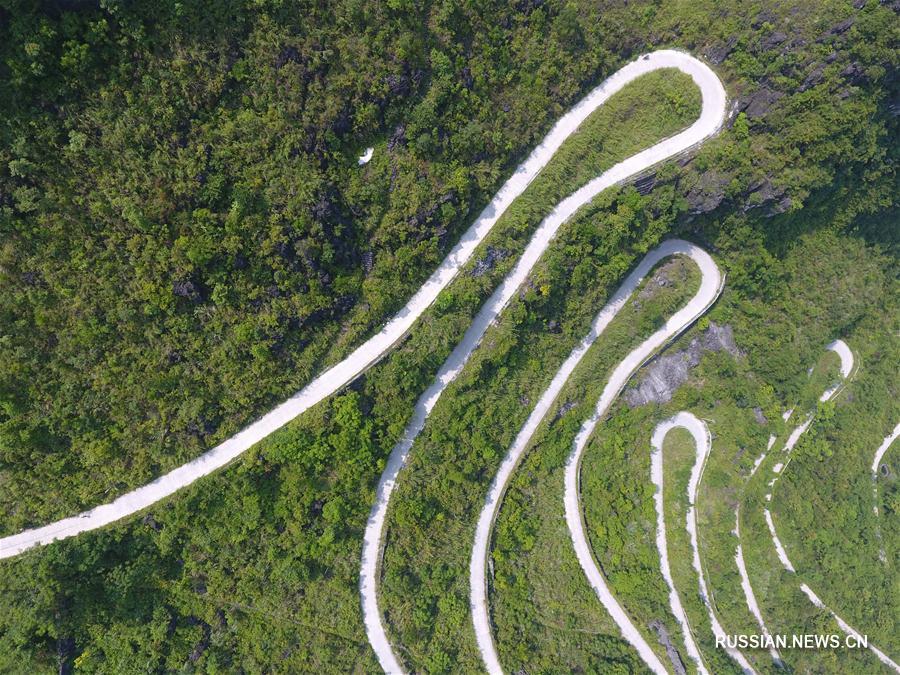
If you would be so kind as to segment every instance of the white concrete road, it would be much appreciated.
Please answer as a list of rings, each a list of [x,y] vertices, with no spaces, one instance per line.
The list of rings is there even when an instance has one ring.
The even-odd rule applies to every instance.
[[[515,268],[479,312],[465,336],[439,372],[435,381],[417,402],[413,418],[400,443],[393,449],[377,489],[377,496],[365,534],[360,585],[364,615],[369,638],[383,668],[390,673],[401,670],[386,637],[377,604],[376,575],[381,555],[383,524],[387,506],[398,473],[415,438],[444,388],[456,377],[486,330],[524,280],[563,223],[601,192],[701,143],[719,130],[725,118],[726,93],[719,79],[705,64],[687,54],[670,50],[662,50],[640,57],[612,75],[558,121],[545,138],[511,176],[433,274],[395,316],[379,332],[354,350],[349,356],[314,379],[305,388],[248,427],[196,459],[111,502],[54,523],[0,539],[0,558],[14,556],[32,547],[105,526],[148,507],[180,489],[230,463],[242,453],[326,397],[336,392],[388,353],[463,267],[509,205],[519,196],[586,117],[627,84],[646,73],[664,68],[677,68],[691,76],[703,95],[701,115],[688,129],[618,163],[559,203],[539,226]]]
[[[860,633],[824,604],[821,600],[812,590],[809,586],[804,583],[799,586],[803,592],[817,608],[824,610],[830,613],[837,624],[847,635],[854,637],[858,646],[866,643]],[[868,641],[867,646],[883,664],[896,672],[900,673],[900,666],[884,653]]]
[[[853,353],[843,340],[837,340],[827,345],[826,349],[835,352],[839,357],[841,362],[840,366],[841,382],[827,389],[820,397],[820,401],[830,401],[846,384],[854,369],[855,361]],[[811,412],[802,424],[795,428],[789,436],[784,449],[788,456],[787,464],[779,464],[773,469],[776,477],[769,483],[771,490],[766,496],[766,501],[771,502],[775,484],[790,463],[790,454],[798,441],[811,425],[815,415]],[[801,583],[800,588],[815,606],[829,612],[843,631],[857,639],[858,643],[862,644],[859,633],[826,605],[820,599],[807,584]],[[782,564],[788,571],[796,574],[796,569],[788,558],[787,553],[777,534],[777,530],[769,509],[765,508],[764,513],[774,547]],[[900,674],[900,666],[869,641],[867,646],[882,663]],[[890,436],[885,441],[888,448]],[[900,429],[900,424],[895,432]]]
[[[692,563],[698,579],[698,594],[706,609],[714,637],[725,643],[726,633],[720,623],[712,606],[711,595],[700,558],[697,515],[697,496],[704,469],[712,447],[712,439],[707,425],[691,413],[681,412],[672,418],[661,423],[656,429],[652,438],[652,446],[661,453],[663,439],[669,430],[676,427],[682,428],[689,432],[694,440],[696,451],[696,460],[691,472],[687,490],[689,507],[686,516],[686,528],[689,534],[692,551]],[[739,665],[744,673],[755,674],[754,670],[744,654],[735,648],[728,647],[726,641],[726,652]],[[659,481],[660,495],[662,487],[662,478],[660,474]],[[661,498],[657,508],[662,509]]]
[[[696,515],[694,507],[696,500],[700,471],[709,452],[708,434],[703,423],[690,413],[683,412],[658,424],[651,438],[651,479],[655,488],[654,501],[657,519],[656,544],[660,561],[660,569],[669,589],[669,599],[670,609],[680,625],[687,653],[695,662],[697,670],[702,675],[709,672],[704,663],[691,626],[683,606],[672,576],[668,553],[664,501],[664,480],[663,453],[664,439],[670,430],[677,427],[687,430],[693,437],[696,451],[696,460],[687,491],[690,508],[688,512],[686,526],[692,532],[691,541],[693,546],[696,536]]]
[[[476,636],[484,664],[490,673],[501,673],[502,669],[492,638],[487,591],[486,569],[492,527],[504,495],[508,482],[541,422],[547,415],[563,387],[590,347],[605,330],[654,266],[666,258],[675,255],[689,256],[699,267],[703,276],[701,287],[677,320],[668,322],[665,327],[649,338],[657,348],[676,335],[709,307],[720,291],[722,278],[713,260],[699,247],[681,240],[669,240],[647,254],[621,285],[596,317],[589,332],[565,360],[540,398],[506,454],[491,485],[477,524],[470,564],[470,602]],[[619,368],[613,373],[619,390],[635,368],[645,361],[649,353],[646,341],[625,359],[626,369]],[[630,622],[625,616],[625,623],[616,620],[626,637],[632,633]]]
[[[703,104],[700,118],[688,129],[621,162],[590,182],[558,205],[537,231],[518,266],[484,308],[491,319],[499,311],[510,285],[517,286],[547,245],[560,224],[601,191],[701,142],[719,129],[725,117],[725,91],[715,73],[702,63],[685,53],[663,49],[628,64],[602,84],[559,120],[540,144],[505,183],[440,265],[400,311],[375,335],[367,340],[342,361],[322,373],[295,395],[238,433],[199,457],[141,487],[119,497],[113,501],[69,518],[0,539],[0,558],[15,556],[33,546],[46,544],[104,526],[142,510],[228,464],[248,449],[310,408],[346,385],[389,352],[467,262],[501,215],[542,169],[564,141],[590,113],[626,84],[645,73],[662,68],[675,67],[689,74],[701,89]],[[451,371],[444,369],[438,379],[446,379]],[[385,476],[389,475],[397,461],[391,461]],[[474,326],[467,338],[479,333]],[[384,498],[382,484],[378,503]],[[459,354],[454,352],[449,365]]]
[[[503,210],[517,196],[584,119],[628,83],[644,74],[663,68],[676,68],[690,75],[701,91],[702,109],[700,117],[686,130],[622,161],[592,180],[559,203],[540,224],[517,264],[480,310],[460,342],[440,369],[435,380],[417,401],[412,418],[401,439],[392,451],[377,487],[376,500],[370,515],[364,537],[360,578],[361,599],[367,635],[383,669],[390,673],[402,672],[402,667],[390,644],[378,604],[377,590],[379,569],[383,551],[383,530],[389,502],[399,473],[417,436],[442,392],[458,375],[488,328],[526,278],[563,223],[607,188],[626,181],[654,165],[696,146],[719,130],[725,118],[726,95],[722,84],[713,71],[700,61],[682,52],[663,50],[646,55],[626,65],[585,97],[575,108],[560,119],[548,135],[509,181],[501,190],[495,201],[503,195]],[[498,207],[489,206],[481,218],[489,216],[494,220],[499,216]]]
[[[723,279],[713,260],[703,251],[694,247],[692,258],[697,262],[702,274],[700,289],[687,305],[671,316],[664,325],[624,358],[612,372],[591,417],[582,424],[573,444],[573,449],[567,461],[564,478],[564,503],[566,520],[577,557],[594,591],[620,629],[624,638],[634,647],[650,669],[659,673],[666,670],[642,634],[636,627],[612,593],[595,559],[586,533],[581,511],[579,478],[581,459],[586,445],[596,426],[606,414],[613,402],[634,372],[665,344],[705,313],[719,295]]]
[[[900,423],[898,423],[890,434],[886,437],[882,443],[877,449],[875,453],[871,467],[872,474],[876,476],[883,457],[900,434]]]

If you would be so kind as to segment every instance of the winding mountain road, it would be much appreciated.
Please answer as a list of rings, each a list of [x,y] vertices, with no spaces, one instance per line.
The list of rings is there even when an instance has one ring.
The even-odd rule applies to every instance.
[[[741,585],[747,607],[756,620],[764,636],[771,639],[771,633],[767,627],[751,584],[743,553],[740,536],[740,512],[738,507],[735,513],[735,528],[734,533],[738,541],[735,553],[735,562],[738,569],[741,581]],[[783,664],[782,657],[774,646],[768,649],[774,663],[780,668]]]
[[[484,664],[490,673],[501,673],[502,669],[492,638],[488,605],[486,569],[491,530],[509,480],[535,433],[565,384],[590,347],[605,330],[655,265],[673,255],[688,255],[698,266],[702,275],[701,285],[694,297],[661,328],[635,349],[616,367],[603,393],[610,401],[625,385],[633,373],[658,349],[672,339],[706,311],[719,295],[723,279],[713,259],[699,247],[683,240],[668,240],[647,254],[617,290],[596,317],[589,332],[565,360],[538,401],[507,453],[491,485],[477,524],[470,564],[470,601],[476,637]],[[601,598],[625,637],[638,651],[651,668],[663,667],[607,588]]]
[[[696,451],[696,460],[690,475],[687,491],[689,507],[686,516],[686,527],[689,533],[692,551],[692,563],[698,578],[699,595],[707,611],[714,636],[726,642],[726,633],[714,611],[699,552],[698,525],[696,511],[697,496],[704,469],[712,447],[712,439],[707,425],[693,414],[686,412],[681,412],[673,417],[660,423],[653,434],[651,442],[655,452],[660,458],[658,477],[654,475],[654,483],[657,484],[659,497],[657,506],[659,526],[657,544],[662,554],[665,543],[665,523],[661,515],[662,507],[662,471],[661,458],[663,441],[667,432],[676,427],[688,431],[694,440]],[[742,652],[729,646],[724,646],[730,657],[738,663],[744,673],[756,673]],[[670,586],[670,595],[677,596],[670,574],[666,578]],[[685,616],[683,625],[686,639],[691,630]],[[661,541],[659,534],[662,530]]]
[[[665,68],[676,68],[689,75],[701,91],[702,103],[701,115],[689,128],[616,164],[560,202],[538,227],[515,267],[479,311],[463,338],[440,369],[435,380],[417,401],[411,422],[390,455],[377,489],[377,497],[368,521],[363,546],[360,585],[362,607],[368,636],[383,669],[389,673],[403,670],[389,645],[377,603],[377,572],[383,548],[382,537],[389,499],[413,442],[442,392],[458,375],[490,325],[524,281],[563,223],[607,188],[624,182],[661,162],[693,148],[720,130],[725,118],[726,93],[718,77],[707,65],[685,53],[664,49],[639,57],[612,75],[559,120],[543,140],[509,178],[432,275],[393,318],[343,360],[323,372],[299,392],[238,433],[197,458],[139,488],[75,516],[0,539],[0,559],[14,556],[28,549],[93,530],[139,512],[234,461],[242,453],[353,380],[390,351],[470,259],[505,210],[521,194],[578,126],[593,112],[627,84],[646,73]],[[619,366],[601,400],[608,406],[610,390],[617,393],[627,378],[650,354],[704,311],[720,291],[721,275],[709,256],[686,242],[668,242],[656,250],[660,257],[682,252],[697,259],[705,274],[699,295]],[[640,637],[641,654],[658,669],[660,665]],[[617,618],[621,626],[631,626],[627,618]]]
[[[704,252],[698,250],[695,259],[700,267],[702,276],[700,289],[687,305],[667,319],[664,325],[628,355],[613,371],[592,415],[582,424],[573,444],[573,449],[566,463],[564,479],[564,504],[566,521],[578,560],[596,594],[622,632],[623,636],[638,652],[649,668],[655,672],[666,672],[664,667],[644,637],[636,627],[613,595],[593,554],[585,529],[580,501],[580,463],[589,439],[632,374],[660,348],[704,313],[720,294],[722,277],[711,258]]]
[[[389,352],[469,260],[507,207],[522,193],[568,137],[597,108],[628,83],[643,74],[662,68],[677,68],[690,75],[701,90],[703,104],[700,117],[690,128],[620,162],[561,202],[539,227],[516,268],[484,307],[478,318],[485,326],[474,325],[440,373],[438,381],[447,382],[453,378],[486,327],[537,260],[562,222],[604,189],[624,181],[666,159],[692,148],[719,130],[725,118],[726,93],[716,74],[704,64],[686,53],[666,49],[645,55],[620,69],[561,118],[526,160],[518,167],[429,278],[393,318],[343,360],[323,372],[299,392],[238,433],[197,458],[152,481],[109,502],[69,518],[0,539],[0,559],[15,556],[28,549],[99,528],[143,510],[230,463],[248,449],[353,380]],[[378,504],[385,502],[387,478],[399,468],[395,451],[379,486]],[[415,427],[423,407],[418,404],[411,428]],[[433,386],[419,402],[435,395]]]
[[[874,512],[876,516],[879,515],[877,482],[878,480],[878,472],[883,458],[894,442],[900,435],[900,423],[898,423],[890,434],[888,434],[876,450],[871,467],[873,484]]]
[[[693,631],[674,582],[669,561],[664,502],[664,483],[663,450],[664,440],[669,431],[675,428],[682,428],[692,435],[695,444],[696,456],[695,468],[692,472],[687,491],[690,508],[687,515],[686,526],[696,532],[696,515],[694,507],[698,485],[694,477],[701,469],[711,446],[706,442],[709,435],[702,422],[690,413],[683,412],[658,424],[651,438],[651,480],[655,487],[654,502],[657,518],[656,544],[660,561],[660,569],[669,589],[669,602],[671,611],[681,626],[682,633],[688,655],[695,661],[698,672],[703,675],[709,672],[703,660],[695,639]],[[693,535],[691,539],[693,545],[694,539]]]
[[[479,311],[460,342],[439,370],[435,380],[417,401],[412,418],[398,443],[392,450],[376,491],[376,500],[368,521],[364,537],[360,578],[360,593],[367,635],[383,669],[390,674],[404,671],[390,644],[380,611],[377,591],[379,568],[382,557],[384,525],[389,503],[399,472],[406,462],[410,449],[443,391],[458,376],[487,329],[524,281],[557,232],[559,227],[604,190],[631,178],[657,163],[690,149],[717,132],[725,119],[726,94],[720,80],[708,66],[685,53],[665,50],[645,55],[623,67],[589,94],[571,111],[564,116],[525,162],[532,174],[528,181],[547,163],[562,143],[588,115],[628,83],[644,74],[663,68],[677,68],[691,77],[701,91],[702,105],[700,117],[684,131],[630,157],[615,165],[560,202],[540,224],[516,265]],[[718,270],[707,254],[703,253],[714,270],[714,276],[704,276],[704,283],[714,285],[717,295],[720,279]],[[523,190],[528,182],[521,182],[521,186],[504,204],[503,209]],[[689,314],[697,308],[693,306],[682,311]]]
[[[843,340],[837,340],[827,345],[826,349],[839,355],[841,381],[828,389],[818,399],[823,402],[833,399],[838,392],[842,390],[854,370],[855,362],[853,353]],[[766,497],[766,502],[771,502],[775,486],[779,478],[790,463],[790,456],[796,444],[811,425],[815,415],[811,412],[802,423],[791,432],[785,445],[784,451],[788,456],[785,463],[777,463],[773,469],[775,476],[769,484],[770,490]],[[863,644],[860,634],[822,601],[806,583],[800,583],[800,589],[815,606],[830,613],[835,621],[846,634],[855,637],[859,644]],[[780,561],[787,571],[796,574],[797,572],[790,560],[784,547],[778,536],[774,520],[768,508],[764,508],[764,513],[772,541]],[[900,674],[900,665],[869,641],[866,646],[883,664]]]

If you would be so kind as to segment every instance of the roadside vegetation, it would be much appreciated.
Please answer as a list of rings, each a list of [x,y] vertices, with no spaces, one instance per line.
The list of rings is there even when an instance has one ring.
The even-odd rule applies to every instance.
[[[687,161],[668,163],[639,186],[607,191],[565,229],[447,397],[403,475],[388,527],[383,603],[398,653],[418,672],[446,672],[477,665],[459,562],[468,560],[471,525],[495,466],[528,410],[508,397],[536,391],[634,261],[666,235],[684,236],[708,248],[728,274],[724,296],[710,314],[668,351],[681,349],[712,324],[731,326],[741,355],[708,353],[669,403],[630,409],[622,402],[599,429],[584,460],[598,487],[588,524],[613,589],[629,611],[658,607],[678,643],[653,549],[646,439],[657,421],[681,408],[713,421],[714,447],[700,495],[701,548],[724,628],[753,628],[734,571],[733,510],[741,482],[772,432],[784,436],[781,410],[812,399],[807,371],[834,337],[845,337],[860,355],[861,370],[828,419],[800,445],[777,498],[779,531],[816,592],[858,629],[889,638],[897,631],[890,586],[868,595],[836,570],[880,565],[870,545],[830,544],[872,495],[867,461],[896,415],[882,405],[899,400],[885,376],[896,357],[896,221],[896,14],[886,5],[799,1],[777,6],[711,0],[698,3],[526,3],[414,8],[409,3],[309,5],[143,3],[61,6],[43,12],[12,0],[0,7],[0,79],[11,94],[0,98],[0,530],[8,532],[103,501],[203,451],[300,386],[370,332],[418,286],[507,175],[565,110],[626,60],[661,45],[685,48],[713,63],[738,109],[728,128]],[[250,452],[243,460],[129,521],[0,563],[0,671],[48,672],[74,665],[85,672],[372,671],[378,669],[362,627],[357,586],[361,535],[383,463],[421,393],[483,300],[514,262],[551,191],[509,219],[400,346],[381,365]],[[505,666],[640,669],[583,579],[561,520],[532,534],[528,527],[540,513],[510,493],[495,530],[493,616]],[[743,507],[742,534],[751,578],[773,632],[838,632],[781,569],[760,514]],[[871,654],[791,653],[797,668],[871,672]],[[673,100],[653,95],[633,111],[659,122],[690,111],[690,97],[672,81]],[[578,161],[595,150],[596,169],[640,146],[630,133],[572,151]],[[460,509],[459,541],[418,548],[444,508]],[[513,483],[549,474],[568,452],[528,454]],[[438,475],[423,461],[428,447],[463,468]],[[682,575],[682,597],[697,626],[706,620]],[[561,483],[534,487],[561,513]],[[827,513],[822,522],[797,501],[811,495]],[[372,162],[359,169],[355,159],[368,144],[376,147]],[[422,556],[428,576],[406,574],[416,555]],[[747,498],[762,500],[761,481],[747,484]],[[444,505],[440,485],[465,502]],[[503,389],[517,377],[530,378],[520,391]],[[574,409],[556,424],[578,425]],[[624,494],[600,489],[613,479]]]
[[[708,351],[670,401],[630,408],[622,399],[590,440],[582,467],[582,503],[594,550],[617,598],[645,631],[650,645],[658,642],[649,622],[661,622],[686,663],[678,625],[669,613],[666,586],[660,574],[655,545],[655,516],[649,472],[650,436],[657,422],[685,409],[709,421],[714,443],[698,494],[700,554],[718,615],[727,632],[756,632],[756,624],[745,605],[735,561],[734,513],[753,463],[766,446],[770,432],[781,438],[754,478],[753,500],[745,499],[742,508],[742,540],[753,585],[772,631],[814,632],[837,627],[814,608],[800,591],[796,576],[782,572],[760,509],[783,440],[800,418],[803,403],[811,406],[837,375],[837,362],[821,351],[835,336],[854,333],[863,317],[871,317],[872,332],[864,339],[877,341],[876,319],[891,305],[890,259],[854,239],[823,232],[802,238],[780,265],[785,275],[768,283],[766,297],[749,303],[747,296],[727,284],[722,298],[704,319],[667,350],[667,355],[680,353],[712,326],[730,326],[738,352]],[[591,631],[602,625],[584,607],[602,612],[575,559],[562,513],[562,469],[572,441],[556,433],[530,454],[514,476],[495,528],[493,557],[495,581],[491,600],[496,639],[506,668],[513,672],[527,664],[544,671],[564,658],[568,669],[586,668],[598,655]],[[705,658],[716,673],[736,670],[728,655],[714,649],[705,608],[700,601],[683,523],[685,474],[693,460],[693,448],[682,448],[687,463],[680,465],[675,452],[666,470],[675,499],[667,497],[669,545],[674,578]],[[819,344],[808,364],[782,374],[791,397],[780,401],[772,384],[759,374],[771,363],[808,344]],[[871,653],[841,652],[827,653],[828,662],[857,673],[878,666]],[[791,667],[813,667],[824,656],[793,651],[782,655]],[[760,330],[757,318],[764,302],[771,336],[792,335],[792,340],[757,341]],[[761,672],[775,672],[767,651],[747,653]],[[780,413],[797,401],[797,413],[786,425]],[[573,436],[585,414],[573,417]],[[824,365],[809,376],[808,367],[821,361]],[[871,499],[871,483],[859,498]],[[808,483],[798,491],[805,495],[815,483]],[[721,262],[727,268],[734,259],[726,256]],[[805,536],[816,539],[813,524]],[[888,603],[869,618],[883,615]],[[660,645],[659,657],[668,662]]]
[[[591,348],[559,396],[510,483],[495,525],[491,557],[490,600],[497,647],[505,668],[512,673],[526,666],[546,673],[557,667],[575,672],[589,663],[601,663],[608,667],[642,668],[605,612],[587,582],[572,549],[564,515],[562,496],[564,466],[581,423],[591,414],[613,368],[666,318],[686,303],[699,287],[699,273],[692,262],[676,259],[662,264],[656,275],[642,286]],[[519,429],[513,425],[510,441]]]
[[[771,508],[782,541],[799,575],[829,607],[896,660],[900,653],[897,637],[900,627],[900,589],[897,584],[897,534],[890,530],[882,531],[879,520],[888,523],[897,516],[895,504],[879,504],[880,516],[873,513],[872,477],[870,467],[874,451],[900,418],[900,394],[897,387],[897,365],[900,361],[900,342],[892,327],[872,317],[853,331],[848,342],[856,356],[859,370],[844,390],[830,404],[820,404],[814,424],[799,442],[774,492]],[[897,316],[896,292],[886,298],[890,309],[886,316]]]

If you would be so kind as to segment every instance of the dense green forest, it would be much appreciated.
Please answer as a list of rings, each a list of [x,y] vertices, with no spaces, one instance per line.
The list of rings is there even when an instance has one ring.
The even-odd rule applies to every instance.
[[[769,433],[786,434],[781,409],[808,404],[819,392],[807,373],[831,338],[844,337],[861,359],[860,372],[798,447],[773,506],[783,538],[804,577],[829,604],[896,658],[896,565],[879,569],[868,458],[897,418],[897,37],[896,9],[876,2],[646,2],[528,1],[415,4],[408,2],[47,2],[0,0],[0,531],[10,532],[104,501],[204,451],[298,388],[370,333],[413,292],[514,167],[565,110],[624,62],[649,49],[678,46],[706,59],[722,77],[734,107],[728,128],[689,159],[667,163],[639,186],[609,190],[566,226],[435,413],[413,451],[389,517],[381,601],[392,638],[408,666],[418,672],[467,672],[478,667],[468,611],[466,575],[472,528],[494,470],[534,398],[604,300],[642,253],[672,233],[706,246],[727,273],[726,293],[707,319],[670,349],[677,351],[713,323],[732,327],[740,355],[707,353],[687,384],[665,406],[618,407],[587,449],[585,479],[593,544],[619,598],[643,622],[658,616],[678,643],[653,548],[647,437],[666,413],[685,408],[716,421],[716,445],[701,494],[702,549],[723,624],[753,631],[733,568],[734,505],[744,498],[747,562],[766,615],[782,630],[834,628],[782,572],[757,508],[766,485],[745,479]],[[696,112],[696,96],[682,79],[662,76],[636,83],[543,175],[399,347],[358,381],[269,438],[234,466],[198,483],[134,519],[0,563],[0,671],[372,672],[378,668],[362,628],[357,587],[361,537],[378,475],[417,398],[554,201],[612,162],[683,126]],[[587,587],[560,521],[548,524],[539,505],[561,511],[556,476],[568,446],[560,435],[556,452],[530,452],[501,511],[493,548],[495,638],[507,668],[631,671],[642,667]],[[794,668],[873,672],[871,654],[791,652]],[[896,552],[896,487],[885,480],[881,535]],[[628,328],[621,349],[666,314],[651,303]],[[685,603],[711,655],[705,614],[695,597]],[[367,145],[376,148],[371,163],[358,167],[356,158]],[[696,586],[689,570],[675,571],[682,589]],[[558,422],[577,427],[577,410]],[[732,665],[715,653],[716,672]]]

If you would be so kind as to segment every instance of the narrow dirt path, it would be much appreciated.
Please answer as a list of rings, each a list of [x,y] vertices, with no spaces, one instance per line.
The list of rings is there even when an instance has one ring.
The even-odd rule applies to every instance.
[[[836,385],[827,389],[820,397],[819,401],[827,401],[833,399],[837,393],[841,391],[854,370],[855,360],[852,352],[843,340],[838,340],[827,345],[826,349],[835,352],[841,360],[840,371],[842,380]],[[784,451],[787,455],[785,462],[776,464],[773,468],[774,477],[769,483],[770,490],[764,499],[771,503],[775,485],[790,463],[790,456],[796,444],[812,423],[814,416],[811,412],[803,422],[791,432],[785,445]],[[800,583],[800,589],[816,607],[828,611],[838,625],[846,634],[855,638],[862,644],[861,635],[822,601],[806,583]],[[777,534],[776,525],[769,509],[765,508],[764,513],[774,547],[784,568],[790,572],[796,574],[796,569],[788,557],[785,549]],[[882,651],[868,641],[867,646],[883,664],[900,674],[900,666]]]

